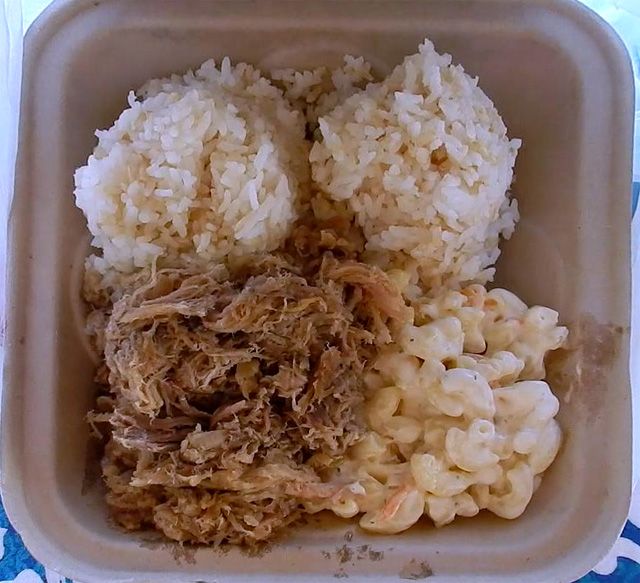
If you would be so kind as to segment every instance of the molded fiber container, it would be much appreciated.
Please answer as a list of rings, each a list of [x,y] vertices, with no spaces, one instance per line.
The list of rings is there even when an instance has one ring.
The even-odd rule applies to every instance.
[[[6,511],[35,557],[57,571],[84,582],[166,582],[331,581],[347,575],[350,581],[394,581],[432,576],[434,581],[537,582],[571,581],[588,571],[611,547],[627,516],[631,485],[631,415],[628,358],[630,297],[629,250],[632,101],[631,68],[621,42],[599,18],[575,2],[499,0],[74,0],[57,2],[33,25],[26,37],[21,127],[15,201],[10,224],[10,289],[1,431],[2,493]],[[93,150],[95,129],[108,127],[126,104],[126,93],[151,78],[193,67],[210,57],[247,61],[264,68],[338,63],[344,53],[366,56],[378,73],[386,73],[427,36],[476,76],[505,119],[511,136],[522,138],[514,189],[523,216],[513,238],[504,244],[496,283],[509,287],[527,302],[555,307],[571,329],[574,347],[554,388],[562,402],[560,420],[566,437],[561,452],[524,515],[513,522],[487,516],[459,520],[441,530],[425,524],[397,536],[366,536],[351,522],[317,517],[260,556],[248,556],[237,550],[190,549],[119,531],[109,524],[84,418],[95,397],[94,366],[82,330],[82,307],[79,297],[83,257],[88,253],[89,238],[81,212],[74,207],[73,172]]]

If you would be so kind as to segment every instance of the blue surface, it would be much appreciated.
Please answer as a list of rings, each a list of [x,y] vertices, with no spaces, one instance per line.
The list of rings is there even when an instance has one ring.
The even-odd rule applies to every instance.
[[[625,558],[619,558],[617,568],[614,572],[608,575],[601,575],[595,572],[592,572],[579,580],[582,583],[602,582],[609,583],[638,583],[640,580],[640,565],[632,560]]]
[[[72,583],[71,581],[50,570],[46,570],[31,556],[23,545],[19,536],[11,526],[1,505],[0,506],[0,583]],[[640,564],[623,556],[617,558],[617,566],[613,572],[606,574],[602,574],[602,568],[598,568],[598,572],[593,571],[581,579],[579,583],[593,583],[597,582],[614,583],[640,583]],[[640,558],[640,528],[630,521],[627,521],[621,537],[630,541]]]

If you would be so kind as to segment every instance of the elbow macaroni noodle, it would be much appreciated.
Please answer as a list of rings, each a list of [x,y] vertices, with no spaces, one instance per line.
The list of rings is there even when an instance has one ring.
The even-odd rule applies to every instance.
[[[409,528],[425,514],[439,527],[461,516],[471,517],[484,508],[503,518],[514,519],[524,511],[540,481],[541,475],[554,460],[561,444],[561,430],[555,418],[560,404],[544,379],[544,358],[547,352],[561,347],[567,338],[567,329],[558,325],[558,313],[540,306],[529,308],[513,294],[503,289],[486,290],[482,285],[472,285],[460,291],[448,291],[441,296],[414,306],[414,321],[406,324],[386,351],[379,356],[366,380],[368,391],[366,414],[369,431],[364,439],[351,448],[331,479],[348,485],[327,504],[338,516],[349,517],[363,513],[359,524],[368,531],[393,534]]]

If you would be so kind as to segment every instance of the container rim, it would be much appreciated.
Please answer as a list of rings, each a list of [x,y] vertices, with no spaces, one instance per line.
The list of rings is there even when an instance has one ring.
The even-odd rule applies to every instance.
[[[27,233],[21,233],[17,223],[23,218],[12,209],[9,220],[7,266],[8,281],[5,307],[7,318],[3,364],[4,385],[2,389],[0,416],[0,492],[7,515],[29,550],[44,563],[72,577],[86,582],[99,581],[91,565],[67,553],[57,543],[37,531],[22,489],[23,471],[20,458],[23,448],[24,421],[23,417],[22,388],[23,367],[17,365],[24,340],[24,308],[21,304],[20,282],[25,278],[25,269],[18,251],[23,248]],[[631,62],[625,46],[613,28],[594,12],[576,0],[541,0],[535,4],[543,9],[557,12],[570,19],[597,42],[619,85],[621,110],[616,119],[621,144],[618,158],[619,172],[615,179],[619,189],[631,184],[632,119],[634,87]],[[30,170],[24,166],[25,153],[29,148],[28,124],[33,71],[40,54],[54,35],[79,14],[94,7],[122,0],[54,0],[32,24],[26,32],[23,60],[23,74],[17,170],[16,175],[16,194],[23,178]],[[572,573],[562,573],[562,580],[569,581],[584,574],[613,546],[615,539],[596,551],[576,558]],[[479,0],[486,4],[503,5],[529,4],[529,0]],[[626,515],[611,518],[619,536],[626,519]],[[387,0],[342,0],[343,3],[385,2]],[[173,575],[166,579],[157,576],[153,581],[177,581]],[[243,0],[214,0],[219,3],[236,3]],[[629,476],[629,492],[624,495],[630,500],[631,481]],[[448,0],[450,2],[465,3],[469,0]],[[412,0],[395,0],[395,2],[409,2]],[[423,0],[427,2],[438,2],[442,0]],[[288,0],[294,2],[304,2],[307,0]],[[126,580],[111,578],[113,582]],[[629,122],[626,127],[623,122],[625,118]],[[332,0],[315,0],[320,3]],[[133,578],[142,581],[145,577]],[[630,297],[626,303],[630,308]]]

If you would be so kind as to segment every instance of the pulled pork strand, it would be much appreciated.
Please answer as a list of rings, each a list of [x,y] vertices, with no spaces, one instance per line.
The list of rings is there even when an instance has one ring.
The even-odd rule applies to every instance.
[[[340,485],[324,484],[311,457],[336,460],[361,437],[364,426],[358,409],[363,399],[363,378],[376,347],[390,341],[389,327],[406,318],[407,310],[400,294],[382,271],[350,259],[338,259],[329,251],[312,262],[307,261],[294,265],[290,257],[272,255],[255,258],[230,270],[229,277],[222,282],[219,274],[183,269],[163,269],[152,275],[136,275],[111,310],[102,303],[89,318],[106,366],[99,379],[107,378],[101,409],[93,414],[93,422],[106,430],[108,438],[102,463],[108,502],[114,520],[126,529],[156,528],[170,538],[181,542],[256,544],[267,540],[301,517],[305,501],[338,495]]]

